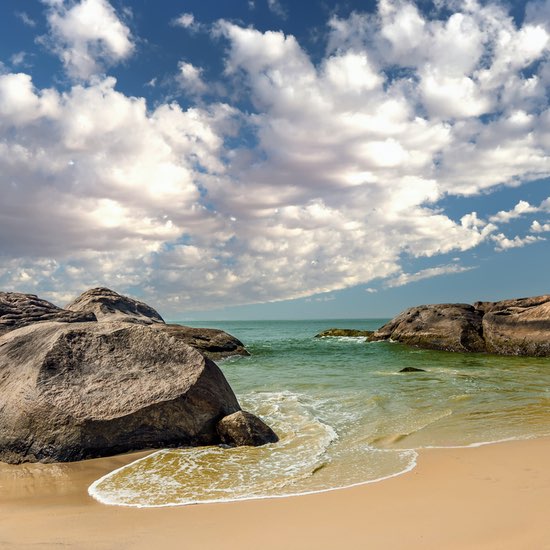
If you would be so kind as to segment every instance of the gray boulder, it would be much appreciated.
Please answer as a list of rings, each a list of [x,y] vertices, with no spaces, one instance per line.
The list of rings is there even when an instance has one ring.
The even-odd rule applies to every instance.
[[[523,298],[493,302],[476,302],[473,306],[466,304],[438,304],[413,307],[403,312],[375,332],[371,339],[378,340],[393,340],[422,348],[452,351],[475,352],[487,352],[506,355],[550,356],[550,294],[536,297]]]
[[[6,331],[0,337],[0,460],[9,463],[31,462],[71,461],[148,448],[216,444],[223,442],[217,428],[221,419],[240,411],[239,403],[221,371],[213,361],[186,343],[181,333],[188,327],[166,325],[155,311],[148,306],[104,289],[93,289],[71,305],[76,311],[63,310],[34,296],[3,292],[0,300]],[[241,343],[225,333],[206,329],[202,348],[217,346],[223,350]],[[248,439],[235,435],[232,444],[260,444],[260,432],[251,429]],[[266,426],[249,413],[242,413],[250,426]],[[192,331],[195,341],[201,336]]]
[[[0,292],[0,336],[10,331],[41,321],[56,321],[70,323],[75,322],[94,321],[96,318],[93,312],[76,312],[64,310],[45,300],[38,298],[36,295],[13,292]]]
[[[536,297],[502,301],[488,304],[484,302],[483,333],[486,344],[487,352],[509,355],[550,356],[550,295]]]
[[[147,326],[127,323],[80,323],[72,324],[45,322],[10,332],[0,339],[0,460],[8,462],[39,461],[71,461],[152,447],[214,444],[220,442],[215,425],[223,417],[240,409],[237,399],[218,367],[191,347]]]
[[[65,310],[83,313],[81,312],[93,313],[98,320],[108,320],[112,321],[117,319],[144,324],[163,323],[165,322],[157,311],[143,302],[121,295],[107,288],[101,287],[88,290],[82,294],[72,302],[66,306]]]
[[[147,304],[119,294],[107,288],[100,287],[88,290],[67,306],[67,310],[82,314],[95,315],[98,321],[102,322],[115,320],[149,325],[157,330],[165,332],[171,336],[193,347],[210,359],[217,360],[230,356],[245,356],[249,355],[242,342],[228,333],[218,329],[198,328],[172,324],[166,324],[158,312]]]
[[[482,314],[472,306],[467,304],[437,304],[413,307],[403,312],[375,332],[372,338],[376,340],[393,340],[407,344],[429,349],[452,351],[485,351],[485,345],[482,335]]]
[[[217,431],[223,444],[234,446],[258,446],[270,443],[274,443],[278,441],[278,437],[273,430],[257,417],[245,411],[238,411],[221,419],[217,425]]]

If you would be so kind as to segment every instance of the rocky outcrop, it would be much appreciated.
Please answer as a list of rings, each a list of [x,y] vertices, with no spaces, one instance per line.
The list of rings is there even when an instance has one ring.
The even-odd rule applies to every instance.
[[[64,310],[45,300],[38,298],[36,295],[13,292],[0,292],[0,336],[10,331],[41,321],[56,321],[70,323],[97,320],[93,312],[75,312]]]
[[[77,312],[84,312],[93,313],[98,320],[113,320],[117,319],[144,324],[160,323],[164,324],[164,320],[156,310],[144,303],[128,297],[119,294],[107,288],[101,287],[88,290],[82,294],[72,302],[66,306],[66,310]]]
[[[278,441],[278,437],[269,426],[267,426],[262,420],[247,412],[243,411],[239,411],[224,417],[217,425],[217,431],[221,439],[222,443],[233,446],[258,446],[269,443],[274,443]]]
[[[70,311],[94,315],[100,322],[117,320],[150,325],[157,330],[166,332],[171,336],[193,347],[210,359],[216,360],[235,355],[245,356],[249,355],[242,342],[228,333],[218,329],[198,328],[172,324],[166,324],[158,312],[147,304],[119,294],[107,288],[100,288],[87,290],[65,308]]]
[[[550,356],[550,295],[514,300],[507,300],[490,304],[483,304],[483,333],[488,352],[509,355]]]
[[[477,302],[473,305],[463,304],[441,304],[417,306],[403,312],[375,332],[370,339],[377,340],[391,340],[428,349],[469,352],[487,352],[508,355],[550,356],[550,295],[495,302]]]
[[[173,337],[186,343],[196,349],[207,357],[213,360],[217,360],[232,356],[248,356],[250,355],[240,340],[222,330],[205,328],[199,328],[173,324],[168,324],[164,325],[157,325],[153,328],[167,333]]]
[[[363,330],[347,329],[337,328],[332,328],[321,332],[315,336],[316,338],[335,337],[369,337],[373,335],[373,331]]]
[[[128,313],[101,316],[99,321],[90,319],[88,308],[70,313],[69,321],[62,320],[63,311],[50,304],[50,309],[58,314],[52,322],[40,315],[37,322],[11,330],[0,337],[0,460],[13,463],[29,461],[71,461],[146,448],[215,444],[223,442],[217,427],[223,418],[240,411],[239,403],[222,373],[215,363],[190,346],[162,321],[143,323],[141,318],[151,313],[146,309],[136,310],[117,300]],[[241,425],[241,432],[223,438],[235,444],[257,445],[268,440],[252,428],[247,437],[239,436],[245,429]],[[262,422],[251,414],[242,412],[249,426],[262,426]],[[74,315],[90,320],[82,322],[75,321]]]

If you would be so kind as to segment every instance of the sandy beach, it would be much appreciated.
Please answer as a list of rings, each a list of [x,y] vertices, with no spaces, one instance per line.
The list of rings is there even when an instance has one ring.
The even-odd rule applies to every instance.
[[[61,547],[83,549],[157,548],[296,549],[362,548],[455,549],[550,549],[550,469],[550,438],[508,442],[474,448],[425,450],[420,453],[417,467],[409,473],[377,483],[312,495],[276,499],[152,509],[127,508],[101,505],[88,496],[87,488],[93,480],[141,455],[129,455],[62,465],[0,466],[0,549],[52,548]]]

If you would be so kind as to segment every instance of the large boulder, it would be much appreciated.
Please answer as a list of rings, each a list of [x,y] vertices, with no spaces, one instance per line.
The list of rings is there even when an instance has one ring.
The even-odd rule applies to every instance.
[[[480,305],[485,311],[483,318],[483,333],[486,344],[487,352],[510,355],[550,356],[550,295],[539,296],[539,297],[510,300]]]
[[[65,310],[76,312],[82,312],[93,313],[98,320],[108,320],[112,321],[117,319],[144,324],[164,323],[164,321],[158,312],[147,304],[131,298],[121,295],[116,292],[104,287],[99,287],[88,290],[82,294],[72,302],[66,306]]]
[[[550,356],[550,294],[535,297],[506,300],[495,302],[477,302],[473,305],[463,304],[438,304],[413,307],[400,314],[375,332],[371,339],[378,340],[392,340],[422,348],[455,351],[487,352],[506,355]]]
[[[13,313],[8,313],[5,333],[0,336],[0,460],[12,463],[31,461],[71,461],[147,448],[215,444],[223,442],[217,427],[222,418],[240,411],[239,403],[221,371],[214,362],[185,342],[176,328],[166,325],[152,308],[128,298],[114,296],[109,310],[101,309],[104,303],[92,300],[88,303],[100,304],[94,312],[83,306],[75,311],[62,310],[33,296],[4,293],[2,305],[17,313],[18,329],[13,322]],[[252,415],[242,412],[252,425],[264,423]],[[214,333],[212,340],[231,338]],[[149,322],[143,320],[148,317],[157,319]],[[108,294],[101,288],[102,297]]]
[[[467,304],[437,304],[411,307],[374,332],[372,339],[377,340],[391,340],[429,349],[452,351],[485,351],[485,345],[482,335],[482,314],[472,306]]]
[[[57,321],[70,323],[97,320],[93,312],[69,311],[62,309],[47,301],[39,298],[36,295],[13,292],[0,292],[0,336],[10,331],[41,321]]]
[[[213,444],[220,442],[215,425],[223,417],[240,409],[237,399],[218,367],[191,347],[147,326],[127,323],[80,323],[72,324],[45,322],[7,333],[0,341],[0,460],[11,462],[34,461],[68,461],[115,454],[134,449],[164,446]]]
[[[242,342],[233,336],[221,330],[215,329],[189,327],[176,324],[166,324],[158,312],[147,304],[119,294],[107,288],[100,287],[91,289],[85,292],[67,306],[66,310],[95,316],[101,322],[118,320],[135,323],[150,325],[157,330],[166,332],[171,336],[193,347],[210,359],[217,360],[231,356],[245,356],[249,355]]]

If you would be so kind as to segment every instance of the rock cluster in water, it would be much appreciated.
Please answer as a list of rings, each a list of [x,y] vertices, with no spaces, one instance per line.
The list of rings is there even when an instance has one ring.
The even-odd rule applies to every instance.
[[[335,337],[369,337],[373,335],[373,331],[363,330],[350,329],[336,328],[332,328],[321,332],[315,336],[316,338]]]
[[[241,342],[224,332],[165,324],[161,316],[151,307],[105,288],[89,290],[63,310],[33,295],[17,293],[0,293],[0,460],[12,463],[31,461],[71,461],[147,448],[212,444],[258,445],[277,440],[277,436],[259,419],[249,413],[243,413],[233,392],[219,368],[209,357],[247,353]],[[235,414],[246,417],[246,422],[234,422]]]
[[[505,355],[550,356],[550,295],[535,297],[514,299],[495,302],[477,302],[473,305],[465,304],[445,304],[425,305],[409,308],[376,331],[369,340],[391,340],[428,349],[464,352],[486,352]]]

